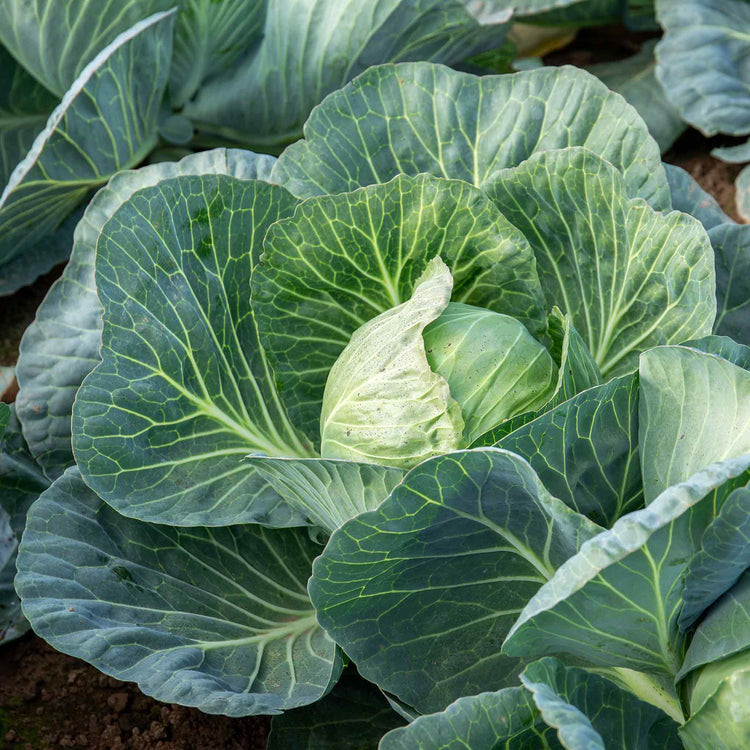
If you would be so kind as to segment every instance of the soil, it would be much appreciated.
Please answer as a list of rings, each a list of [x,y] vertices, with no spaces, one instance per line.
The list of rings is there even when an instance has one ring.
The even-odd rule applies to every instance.
[[[142,694],[133,683],[125,683],[105,676],[85,663],[55,651],[30,632],[17,641],[0,648],[0,748],[11,750],[50,750],[54,748],[83,748],[99,750],[261,750],[265,747],[269,721],[265,716],[236,719],[208,715],[194,709],[160,703]],[[734,202],[734,181],[741,167],[724,163],[710,156],[711,148],[728,143],[717,139],[707,139],[694,131],[688,131],[664,158],[686,169],[702,186],[717,199],[726,213],[740,221]],[[14,365],[21,336],[51,284],[61,274],[61,266],[11,297],[0,298],[0,365]],[[568,62],[582,66],[623,57],[636,52],[641,42],[650,35],[629,35],[616,28],[609,34],[594,30],[581,32],[573,48],[549,55],[544,59],[551,64]],[[10,401],[14,395],[11,390],[4,397]]]
[[[82,748],[96,750],[264,750],[269,720],[265,717],[238,719],[208,715],[194,709],[160,703],[142,694],[133,683],[124,683],[104,675],[85,663],[57,652],[32,633],[0,650],[0,748],[7,750],[50,750],[54,748]]]

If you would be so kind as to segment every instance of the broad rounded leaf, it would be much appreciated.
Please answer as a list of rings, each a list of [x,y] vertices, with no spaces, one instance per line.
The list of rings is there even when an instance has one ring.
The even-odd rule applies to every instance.
[[[747,61],[750,50],[750,4],[745,0],[657,0],[657,17],[665,32],[656,49],[658,77],[664,87],[666,94],[679,110],[683,118],[709,136],[718,133],[741,135],[750,133],[750,72]]]
[[[682,750],[677,734],[678,724],[658,708],[637,698],[600,675],[578,668],[565,666],[556,659],[548,657],[529,665],[521,676],[522,683],[531,692],[545,722],[556,729],[564,747],[569,750],[594,749],[604,750],[614,742],[624,750],[650,750],[657,747],[666,750]]]
[[[628,199],[624,178],[613,166],[585,148],[569,148],[535,155],[519,167],[496,172],[485,185],[485,190],[504,215],[525,234],[536,255],[538,271],[548,306],[557,305],[568,314],[586,342],[605,378],[636,369],[639,352],[659,344],[676,343],[710,333],[716,312],[713,252],[706,232],[697,220],[676,211],[666,215],[654,211],[643,199]]]
[[[383,737],[378,750],[413,750],[417,748],[439,748],[443,750],[493,750],[498,747],[531,748],[554,750],[561,747],[556,740],[555,733],[542,722],[528,692],[520,687],[512,687],[493,692],[487,692],[460,698],[448,706],[444,711],[419,717],[405,727],[393,730]]]
[[[51,115],[26,156],[15,168],[0,199],[0,223],[4,227],[0,243],[0,264],[8,264],[23,257],[25,265],[30,262],[25,255],[52,233],[93,188],[101,187],[116,171],[133,166],[142,160],[158,141],[156,129],[161,98],[166,84],[172,45],[174,13],[163,13],[146,19],[120,35],[85,67]],[[39,276],[64,258],[59,252],[34,257],[34,273]]]
[[[680,628],[684,630],[695,622],[708,607],[734,584],[750,565],[750,488],[739,488],[730,494],[722,506],[717,516],[707,529],[701,541],[701,549],[692,559],[688,567],[683,598],[683,605],[679,619]],[[750,636],[750,621],[748,621],[748,636]]]
[[[17,585],[26,614],[37,633],[60,651],[85,660],[112,677],[138,683],[142,691],[160,700],[195,706],[206,712],[237,716],[275,713],[318,700],[338,677],[342,665],[335,645],[318,626],[305,587],[312,560],[319,550],[303,530],[270,530],[253,524],[222,529],[197,528],[186,530],[137,522],[119,515],[85,486],[75,466],[58,479],[33,505],[19,555]]]
[[[700,540],[716,509],[732,490],[750,482],[750,455],[713,465],[684,482],[666,490],[645,509],[631,513],[617,521],[614,526],[583,545],[580,552],[559,567],[555,575],[528,603],[516,621],[503,646],[503,652],[513,656],[527,658],[557,653],[569,655],[585,664],[631,669],[661,675],[669,682],[679,672],[686,639],[679,631],[677,623],[687,564],[700,547]]]
[[[373,67],[344,88],[328,97],[312,114],[305,126],[305,140],[286,149],[274,170],[274,179],[301,197],[352,190],[357,187],[386,181],[398,174],[428,173],[442,177],[460,179],[481,187],[496,170],[517,165],[539,151],[582,145],[608,160],[623,173],[629,197],[642,196],[657,210],[670,209],[670,195],[658,148],[634,109],[589,73],[570,67],[541,69],[509,75],[477,77],[436,65],[416,63]]]
[[[605,527],[610,527],[620,516],[643,507],[643,492],[638,453],[638,376],[627,375],[587,390],[504,436],[494,445],[522,456],[529,462],[546,488],[573,509]]]
[[[305,520],[291,511],[242,458],[253,451],[276,456],[312,455],[300,441],[281,404],[257,332],[248,290],[267,226],[292,212],[296,200],[281,187],[222,175],[184,175],[139,190],[122,203],[102,229],[97,245],[96,277],[98,294],[104,308],[101,363],[85,380],[76,399],[73,416],[74,452],[85,480],[102,497],[127,516],[179,525],[219,525],[261,520],[272,525],[301,525]]]
[[[320,424],[321,454],[324,458],[344,459],[408,469],[426,459],[462,447],[464,423],[459,405],[452,397],[446,380],[431,369],[426,353],[423,333],[426,326],[437,319],[448,305],[453,287],[453,280],[447,267],[439,257],[434,257],[418,280],[410,299],[370,320],[357,330],[329,372],[323,399]]]
[[[750,453],[750,372],[720,357],[683,346],[677,347],[658,347],[641,355],[640,372],[641,397],[639,407],[641,458],[645,497],[647,504],[669,487],[684,481],[712,463]]]
[[[458,452],[428,460],[413,469],[377,509],[354,518],[333,534],[322,556],[316,560],[309,590],[321,624],[354,661],[362,675],[421,712],[441,710],[459,696],[516,684],[520,664],[499,654],[501,642],[525,603],[584,542],[602,529],[550,496],[526,461],[510,453],[493,448]]]
[[[398,177],[386,184],[368,187],[348,194],[311,199],[300,204],[293,217],[271,226],[266,238],[261,266],[252,280],[253,304],[262,338],[293,422],[317,444],[322,399],[327,375],[355,331],[371,319],[409,299],[427,264],[438,254],[448,266],[454,278],[453,300],[488,308],[520,318],[534,332],[543,318],[541,291],[531,250],[524,238],[481,192],[465,183],[422,175],[415,177]]]
[[[163,162],[136,170],[119,172],[94,197],[76,227],[71,258],[60,279],[55,282],[37,311],[35,320],[25,331],[20,346],[17,372],[20,388],[15,405],[31,452],[49,477],[55,478],[73,463],[71,440],[71,416],[74,398],[84,378],[100,360],[102,308],[97,295],[94,273],[94,256],[99,233],[114,212],[137,190],[182,174],[226,174],[243,180],[266,179],[275,159],[268,156],[260,156],[247,151],[217,149],[188,156],[178,162]]]
[[[450,64],[460,62],[473,54],[501,45],[513,7],[493,12],[482,3],[477,9],[475,0],[368,0],[349,0],[342,6],[340,0],[268,0],[263,38],[257,49],[223,74],[208,82],[185,110],[191,118],[202,122],[201,126],[230,138],[234,137],[264,150],[276,150],[301,137],[303,125],[313,107],[371,65],[406,60],[427,60]]]

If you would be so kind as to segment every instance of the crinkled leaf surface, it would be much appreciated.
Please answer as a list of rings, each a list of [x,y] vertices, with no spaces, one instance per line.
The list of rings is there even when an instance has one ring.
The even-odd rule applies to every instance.
[[[556,738],[554,731],[543,723],[529,693],[522,687],[510,687],[494,692],[486,692],[457,699],[442,712],[421,716],[406,726],[389,732],[380,743],[379,750],[412,750],[416,748],[438,748],[442,750],[492,750],[499,747],[517,748],[521,750],[556,750],[561,747]]]
[[[75,466],[55,482],[32,507],[19,555],[17,587],[34,630],[60,651],[85,660],[111,676],[138,683],[142,691],[160,700],[198,707],[205,712],[230,715],[272,714],[318,700],[338,677],[342,665],[335,645],[318,626],[305,587],[312,560],[319,550],[304,530],[270,530],[254,524],[221,529],[181,529],[138,522],[119,515],[85,486]]]
[[[9,515],[0,506],[0,646],[21,636],[28,630],[29,626],[22,613],[20,600],[15,592],[14,583],[16,572],[16,561],[18,545],[18,540],[11,527]]]
[[[529,462],[546,488],[570,507],[602,526],[609,527],[621,516],[643,506],[643,492],[638,453],[638,376],[627,375],[587,390],[515,430],[497,442],[496,446],[520,455]]]
[[[290,510],[242,458],[252,452],[281,456],[311,456],[299,439],[282,406],[259,339],[248,289],[268,225],[292,212],[296,200],[282,188],[264,182],[240,180],[226,175],[183,175],[140,190],[125,200],[102,229],[97,245],[96,284],[104,310],[101,364],[87,377],[76,398],[73,415],[74,453],[86,482],[117,509],[132,517],[183,525],[219,525],[260,519],[272,525],[299,525],[305,521]]]
[[[682,747],[677,734],[678,724],[658,708],[637,698],[600,675],[578,668],[565,666],[555,658],[547,657],[528,666],[521,676],[522,683],[531,693],[545,723],[556,729],[564,747],[573,750],[598,748],[603,750],[614,745],[629,750],[649,750],[656,747],[672,750],[678,750]]]
[[[657,64],[657,75],[667,95],[680,112],[683,118],[709,136],[718,133],[741,135],[750,133],[750,69],[747,62],[750,58],[750,4],[745,0],[656,0],[657,18],[666,33],[656,48]]]
[[[119,206],[138,190],[181,174],[225,174],[245,180],[266,178],[274,161],[273,157],[256,155],[247,151],[218,149],[188,156],[178,162],[164,162],[132,171],[119,172],[94,198],[76,227],[71,258],[60,279],[55,282],[37,311],[35,321],[27,328],[21,341],[18,364],[19,391],[16,406],[31,451],[48,476],[56,479],[73,461],[71,442],[71,416],[74,398],[84,378],[100,360],[102,308],[96,293],[94,273],[94,255],[98,236],[102,228]]]
[[[406,722],[391,709],[383,695],[374,685],[365,681],[352,670],[344,673],[331,692],[314,704],[273,718],[266,750],[344,750],[374,750],[384,734]]]
[[[403,472],[398,469],[374,464],[340,460],[280,458],[249,456],[246,460],[289,505],[305,516],[309,524],[320,527],[330,534],[351,518],[363,512],[376,508],[390,493],[403,477]]]
[[[421,712],[440,710],[460,696],[516,684],[520,663],[500,655],[501,642],[524,604],[569,556],[601,529],[550,495],[525,460],[505,451],[491,448],[457,452],[426,461],[413,469],[376,510],[357,516],[332,535],[324,553],[316,560],[309,590],[321,624],[357,665],[362,675]]]
[[[50,114],[57,103],[57,99],[34,79],[4,48],[0,45],[0,185],[5,185],[17,163],[25,156],[37,135],[44,127]]]
[[[677,625],[687,563],[700,547],[701,537],[728,494],[738,486],[745,486],[750,480],[750,455],[713,465],[683,483],[670,487],[645,509],[631,513],[617,521],[613,527],[584,544],[579,552],[558,568],[553,578],[535,594],[519,616],[503,646],[503,651],[513,656],[526,658],[558,653],[567,654],[585,664],[632,669],[657,674],[671,681],[680,670],[686,642]]]
[[[303,125],[313,107],[371,65],[398,61],[425,60],[450,64],[502,43],[512,11],[510,7],[498,9],[468,0],[352,0],[268,0],[263,38],[257,50],[234,67],[207,84],[185,111],[193,119],[214,124],[213,129],[263,149],[279,148],[301,136]]]
[[[687,347],[658,347],[641,355],[639,421],[642,469],[645,497],[647,504],[669,487],[685,481],[694,474],[715,462],[750,453],[750,372],[722,358]]]
[[[271,226],[264,245],[263,263],[252,279],[253,304],[263,344],[269,355],[292,420],[316,445],[319,439],[319,423],[323,393],[329,371],[357,329],[376,316],[408,300],[428,263],[438,254],[448,266],[454,279],[453,300],[491,309],[517,317],[534,331],[543,318],[542,296],[531,250],[522,234],[506,221],[484,194],[464,182],[424,176],[398,177],[386,184],[367,187],[348,194],[315,198],[301,203],[293,217]]]
[[[88,64],[72,84],[23,159],[15,168],[0,198],[0,222],[4,229],[0,242],[0,265],[14,261],[35,266],[25,272],[40,275],[62,260],[60,253],[34,253],[35,247],[53,232],[92,189],[104,184],[112,174],[140,162],[157,142],[156,128],[161,98],[166,85],[172,45],[174,14],[164,13],[145,19],[120,35]]]
[[[437,255],[428,265],[409,300],[380,314],[355,331],[349,343],[330,370],[323,398],[320,426],[321,456],[384,465],[407,469],[426,459],[463,446],[464,422],[459,404],[453,399],[447,381],[430,367],[426,354],[423,333],[426,326],[437,319],[448,305],[454,282],[447,267]]]
[[[668,150],[687,127],[677,110],[667,98],[661,85],[656,77],[656,62],[654,56],[655,39],[644,43],[639,53],[629,58],[615,62],[601,63],[589,67],[588,70],[595,75],[612,90],[622,94],[628,102],[634,106],[646,123],[651,134],[658,143],[662,153]]]
[[[715,314],[715,279],[712,250],[706,232],[697,220],[676,211],[665,215],[655,211],[642,199],[629,199],[621,173],[597,155],[583,148],[568,148],[537,154],[520,166],[495,173],[484,188],[503,214],[526,235],[535,253],[539,275],[548,305],[559,305],[581,333],[605,378],[636,369],[639,352],[658,344],[675,343],[710,333]]]
[[[692,625],[709,606],[734,584],[750,565],[750,489],[738,488],[726,499],[717,516],[707,529],[701,541],[701,549],[690,562],[687,573],[679,624],[683,630]],[[750,632],[750,620],[747,627]]]
[[[620,95],[610,92],[598,79],[584,71],[568,67],[540,69],[511,75],[477,77],[432,64],[415,63],[373,67],[329,97],[312,113],[304,128],[305,140],[288,148],[274,168],[273,179],[301,197],[348,191],[360,186],[386,181],[399,174],[429,173],[437,176],[460,179],[481,187],[496,170],[518,165],[538,151],[582,145],[605,158],[623,173],[629,197],[642,196],[657,210],[670,209],[671,203],[657,144],[648,135],[646,125]]]

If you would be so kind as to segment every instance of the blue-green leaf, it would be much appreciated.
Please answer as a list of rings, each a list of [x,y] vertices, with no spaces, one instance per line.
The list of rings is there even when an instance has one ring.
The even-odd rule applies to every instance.
[[[280,401],[270,369],[259,341],[249,290],[264,234],[273,222],[292,213],[296,200],[281,187],[222,175],[177,176],[137,191],[122,203],[102,229],[97,245],[96,276],[98,294],[104,308],[101,364],[87,377],[76,398],[73,417],[74,452],[86,482],[115,508],[132,517],[181,525],[218,525],[261,520],[272,525],[301,525],[305,519],[291,511],[242,458],[249,453],[303,457],[313,455],[299,438]]]
[[[610,91],[593,75],[571,67],[539,69],[510,75],[477,77],[426,63],[384,65],[370,69],[341,90],[331,95],[314,111],[305,126],[305,140],[285,150],[274,170],[274,179],[300,197],[349,191],[361,186],[386,181],[401,173],[413,175],[425,172],[442,177],[460,179],[481,187],[496,170],[517,165],[539,151],[582,145],[607,160],[623,173],[629,197],[642,196],[657,210],[670,209],[671,202],[657,144],[649,137],[646,125],[621,96]]]
[[[354,518],[333,534],[323,554],[316,560],[309,590],[321,624],[358,666],[360,673],[420,712],[439,711],[460,696],[517,684],[520,662],[500,655],[501,642],[526,602],[568,557],[602,529],[551,496],[525,460],[505,451],[491,448],[457,452],[426,461],[411,470],[378,509]]]
[[[521,166],[496,172],[485,184],[485,190],[504,215],[525,234],[535,254],[539,276],[548,306],[557,305],[568,314],[587,344],[605,378],[636,369],[639,352],[659,344],[676,343],[710,333],[716,310],[713,254],[707,234],[698,221],[677,211],[665,215],[655,211],[642,199],[629,199],[622,174],[613,165],[584,148],[570,148],[536,154]]]
[[[243,180],[266,179],[274,161],[273,157],[256,155],[246,151],[217,149],[186,157],[178,162],[165,162],[132,171],[119,172],[96,195],[75,228],[72,256],[60,279],[55,282],[37,311],[35,320],[26,330],[21,341],[17,368],[20,390],[16,400],[16,406],[30,450],[47,475],[54,479],[73,463],[71,440],[71,416],[74,398],[83,380],[100,360],[102,308],[97,295],[94,274],[94,260],[97,238],[103,226],[124,201],[139,189],[157,184],[161,180],[184,174],[226,174]]]
[[[146,19],[120,35],[88,64],[74,81],[21,162],[16,166],[0,199],[0,264],[6,265],[15,261],[29,266],[28,254],[54,231],[91,190],[104,184],[115,172],[139,163],[157,142],[157,122],[161,98],[166,85],[172,46],[174,13],[163,13]],[[40,275],[64,258],[60,252],[34,255],[33,274]]]
[[[17,586],[25,612],[37,633],[60,651],[85,660],[111,676],[138,683],[141,690],[159,700],[197,707],[206,712],[229,715],[272,714],[319,700],[339,676],[342,664],[335,645],[317,624],[305,587],[313,559],[319,550],[304,530],[270,530],[253,524],[222,529],[181,529],[138,522],[119,515],[87,488],[74,466],[53,484],[32,507],[19,554]]]

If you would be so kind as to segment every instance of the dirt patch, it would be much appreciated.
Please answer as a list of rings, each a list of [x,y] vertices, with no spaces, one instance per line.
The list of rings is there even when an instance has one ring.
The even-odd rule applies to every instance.
[[[143,695],[133,683],[126,683],[107,677],[85,663],[57,652],[32,633],[19,640],[0,648],[0,748],[7,750],[48,750],[60,748],[84,748],[91,750],[259,750],[265,748],[269,722],[265,716],[236,719],[208,715],[194,709],[160,703]]]

